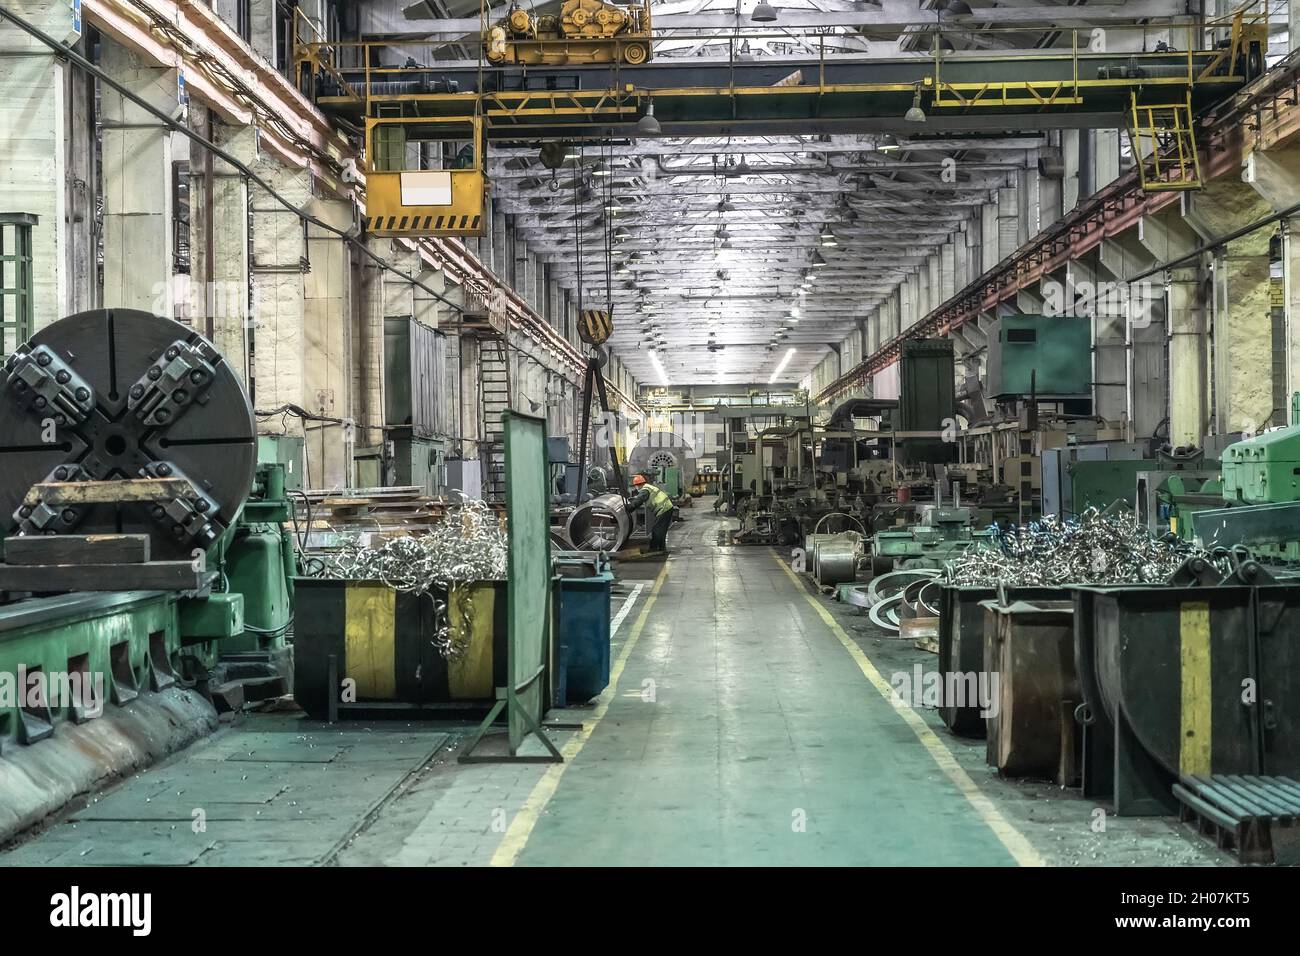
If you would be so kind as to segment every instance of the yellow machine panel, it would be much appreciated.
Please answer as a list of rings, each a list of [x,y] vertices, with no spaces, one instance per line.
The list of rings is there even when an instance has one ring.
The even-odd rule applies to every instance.
[[[598,0],[565,0],[558,15],[536,16],[516,3],[502,21],[489,28],[484,38],[485,54],[489,61],[500,64],[552,65],[558,64],[623,62],[636,65],[651,59],[651,17],[649,3],[620,6]]]
[[[482,121],[478,116],[379,116],[366,119],[367,164],[366,229],[370,234],[385,237],[425,237],[480,236],[486,234],[485,203],[487,183],[482,166]]]

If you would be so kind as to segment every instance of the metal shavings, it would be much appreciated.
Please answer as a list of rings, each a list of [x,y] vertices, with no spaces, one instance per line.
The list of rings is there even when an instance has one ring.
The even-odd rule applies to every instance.
[[[1103,515],[1095,507],[1074,518],[1047,516],[1023,526],[994,531],[993,547],[966,551],[947,564],[946,583],[968,586],[1062,586],[1070,584],[1110,585],[1114,584],[1165,583],[1188,557],[1199,556],[1215,564],[1208,552],[1177,539],[1154,539],[1134,518]]]
[[[448,507],[442,520],[432,526],[427,535],[396,538],[376,548],[353,543],[334,553],[323,556],[313,570],[316,577],[335,579],[380,581],[399,591],[429,596],[435,605],[436,629],[433,642],[445,659],[454,660],[465,651],[464,640],[453,640],[448,623],[446,602],[435,597],[434,590],[449,590],[453,585],[481,581],[504,580],[507,575],[507,537],[503,519],[480,500],[464,499]],[[465,614],[469,617],[469,602],[465,602]],[[471,631],[467,621],[462,633]]]

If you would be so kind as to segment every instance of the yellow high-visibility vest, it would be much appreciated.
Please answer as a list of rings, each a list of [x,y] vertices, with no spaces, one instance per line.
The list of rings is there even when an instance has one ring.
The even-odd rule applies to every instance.
[[[662,515],[673,508],[673,504],[671,498],[662,490],[650,483],[645,483],[640,490],[649,492],[648,504],[652,507],[656,515]]]

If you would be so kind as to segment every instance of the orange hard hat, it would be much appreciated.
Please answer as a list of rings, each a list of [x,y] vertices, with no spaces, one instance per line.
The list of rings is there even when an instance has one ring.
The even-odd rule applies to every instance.
[[[646,483],[646,479],[643,475],[637,474],[633,479],[633,485],[638,487]]]

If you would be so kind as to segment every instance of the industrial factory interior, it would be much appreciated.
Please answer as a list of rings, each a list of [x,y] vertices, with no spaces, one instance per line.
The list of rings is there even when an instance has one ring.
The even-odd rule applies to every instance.
[[[85,887],[116,868],[507,867],[1050,867],[1124,879],[1146,868],[1214,876],[1217,897],[1109,898],[1100,914],[1251,925],[1251,902],[1227,891],[1300,862],[1300,236],[1300,0],[0,0],[0,868],[17,882],[75,866],[50,924],[90,927],[107,912]],[[940,899],[928,879],[890,891]]]

